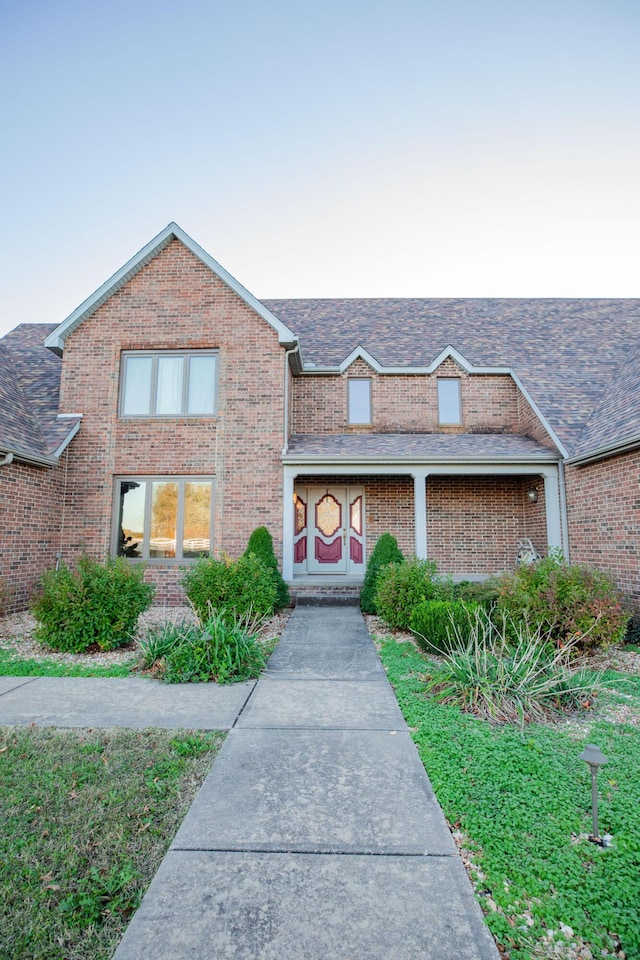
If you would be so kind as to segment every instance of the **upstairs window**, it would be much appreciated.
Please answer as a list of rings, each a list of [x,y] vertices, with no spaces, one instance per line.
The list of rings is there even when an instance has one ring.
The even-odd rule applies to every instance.
[[[353,425],[368,424],[372,423],[371,412],[371,379],[348,379],[348,422]]]
[[[461,407],[460,378],[438,378],[437,382],[438,396],[438,417],[440,425],[447,425],[462,424]]]
[[[215,352],[137,352],[123,352],[122,361],[120,416],[125,417],[208,416],[216,415],[217,356]]]

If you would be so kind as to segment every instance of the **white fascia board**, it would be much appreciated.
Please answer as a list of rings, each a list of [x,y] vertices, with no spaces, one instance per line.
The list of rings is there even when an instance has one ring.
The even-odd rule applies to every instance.
[[[565,459],[565,464],[580,466],[586,465],[593,462],[628,452],[640,446],[640,434],[636,434],[624,440],[603,446],[587,453]]]
[[[19,448],[6,445],[0,445],[0,455],[7,453],[13,454],[13,458],[12,462],[18,462],[25,463],[32,466],[47,467],[52,467],[58,464],[58,460],[53,456],[49,457],[45,456],[39,456],[23,452]]]
[[[404,366],[400,367],[386,366],[380,363],[362,346],[358,346],[337,366],[320,366],[303,364],[302,372],[306,374],[331,374],[335,375],[344,373],[357,359],[361,359],[379,374],[405,375],[432,374],[446,359],[452,359],[469,374],[475,374],[512,375],[512,370],[507,367],[491,367],[475,366],[454,348],[449,346],[439,353],[429,366]]]
[[[450,458],[445,457],[419,458],[412,456],[378,456],[364,457],[352,456],[334,457],[330,456],[283,454],[282,459],[283,464],[289,466],[313,466],[318,468],[347,466],[358,466],[371,472],[383,473],[390,465],[413,465],[417,467],[440,467],[446,470],[464,466],[500,467],[500,472],[511,467],[525,468],[531,472],[538,472],[546,466],[552,465],[557,466],[558,458],[550,452],[549,456],[534,460],[529,456],[491,457],[487,456]],[[526,472],[520,468],[518,472]]]
[[[431,462],[413,459],[402,460],[397,458],[391,462],[379,460],[375,462],[348,460],[336,463],[330,458],[320,461],[309,462],[284,458],[283,470],[286,476],[317,475],[320,471],[325,475],[404,475],[419,474],[424,476],[437,475],[498,475],[502,476],[519,475],[525,476],[532,475],[545,476],[558,474],[558,462],[545,464],[529,461],[504,463],[494,460],[488,462],[476,461],[453,461]]]
[[[65,438],[54,452],[53,455],[57,461],[58,459],[71,441],[76,435],[80,429],[81,421],[79,418],[78,420],[73,426]]]
[[[514,371],[510,371],[512,378],[538,418],[540,422],[558,448],[563,458],[566,459],[568,455],[568,451],[547,419],[543,414],[517,375]]]
[[[295,335],[276,317],[173,221],[133,257],[78,307],[46,338],[44,345],[58,355],[62,355],[65,339],[86,319],[91,315],[166,247],[173,239],[177,239],[186,247],[271,326],[277,333],[281,344],[293,344],[296,340]]]

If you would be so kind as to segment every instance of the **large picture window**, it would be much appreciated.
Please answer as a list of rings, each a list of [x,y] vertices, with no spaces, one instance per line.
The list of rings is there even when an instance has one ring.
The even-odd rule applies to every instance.
[[[216,415],[217,353],[209,351],[183,352],[137,352],[123,352],[120,397],[120,416],[125,417],[208,416]]]
[[[210,555],[212,538],[214,478],[191,477],[137,478],[120,478],[116,482],[116,519],[114,533],[114,555],[153,562],[170,560],[185,561]]]

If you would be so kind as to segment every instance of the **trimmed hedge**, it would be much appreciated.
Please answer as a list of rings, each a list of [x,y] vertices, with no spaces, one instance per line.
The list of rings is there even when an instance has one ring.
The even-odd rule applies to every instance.
[[[427,653],[436,651],[447,652],[468,643],[475,620],[475,612],[481,605],[462,601],[426,600],[417,605],[413,611],[410,621],[410,627],[415,636],[418,646]]]

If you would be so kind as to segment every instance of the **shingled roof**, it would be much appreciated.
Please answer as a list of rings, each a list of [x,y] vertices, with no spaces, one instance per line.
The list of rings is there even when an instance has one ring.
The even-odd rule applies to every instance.
[[[640,346],[640,299],[312,299],[308,300],[266,300],[265,305],[299,336],[305,366],[337,368],[357,346],[364,348],[382,368],[409,370],[428,367],[442,351],[451,346],[476,367],[509,368],[519,379],[570,455],[606,442],[612,448],[640,426],[640,401],[637,388],[638,367],[628,370],[623,390],[618,379],[629,354]]]
[[[16,458],[43,464],[52,463],[77,431],[80,418],[58,418],[58,412],[61,360],[44,347],[44,338],[56,328],[54,324],[21,324],[0,340],[0,452],[13,453]]]

